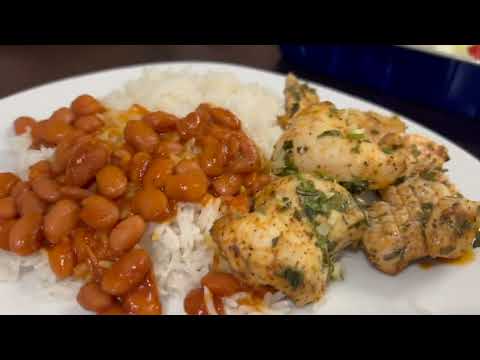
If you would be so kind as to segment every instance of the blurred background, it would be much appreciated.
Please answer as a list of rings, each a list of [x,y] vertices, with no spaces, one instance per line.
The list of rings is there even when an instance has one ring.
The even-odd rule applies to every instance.
[[[403,46],[369,45],[285,45],[70,45],[0,46],[0,99],[31,87],[66,77],[122,66],[153,62],[196,60],[234,63],[281,73],[294,72],[301,77],[373,102],[388,108],[398,114],[412,119],[444,135],[478,157],[480,157],[480,141],[476,140],[480,132],[480,46],[463,45]]]

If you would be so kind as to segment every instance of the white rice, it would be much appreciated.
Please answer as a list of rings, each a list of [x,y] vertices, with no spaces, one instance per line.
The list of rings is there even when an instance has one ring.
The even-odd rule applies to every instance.
[[[184,116],[195,109],[200,103],[208,102],[231,110],[241,119],[244,129],[264,152],[266,156],[270,157],[274,144],[282,132],[275,119],[281,112],[281,99],[269,91],[255,84],[244,84],[231,73],[212,72],[202,75],[187,70],[179,72],[159,71],[154,69],[146,69],[140,78],[127,83],[125,87],[107,96],[103,101],[111,108],[117,110],[125,110],[135,103],[144,106],[152,111],[161,110],[180,116]],[[210,269],[214,252],[207,246],[205,239],[215,220],[219,217],[220,200],[216,199],[204,207],[192,204],[179,204],[177,217],[168,224],[150,224],[142,242],[151,252],[161,297],[165,309],[173,308],[169,303],[183,303],[184,296],[192,289],[200,287],[200,280]],[[0,281],[17,281],[23,277],[35,277],[39,286],[44,288],[53,296],[74,297],[81,283],[73,281],[58,282],[49,267],[47,257],[43,251],[32,257],[20,258],[0,250]],[[13,136],[9,138],[13,162],[12,170],[23,178],[27,178],[29,166],[41,160],[51,158],[53,149],[30,150],[31,137],[28,133],[21,136]],[[262,313],[273,314],[284,314],[290,310],[291,305],[282,294],[266,294]],[[238,305],[239,296],[225,299],[227,314],[257,314],[259,310],[243,305]]]

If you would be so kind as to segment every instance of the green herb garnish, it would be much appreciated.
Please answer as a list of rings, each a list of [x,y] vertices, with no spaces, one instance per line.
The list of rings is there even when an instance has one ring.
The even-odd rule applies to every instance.
[[[290,199],[288,197],[284,197],[281,199],[281,203],[279,207],[278,206],[278,210],[282,212],[287,210],[290,209],[292,204]]]
[[[293,289],[296,289],[302,285],[303,285],[304,279],[304,275],[301,271],[288,267],[289,268],[285,268],[281,274],[282,277],[287,280],[290,285]]]
[[[280,238],[279,236],[272,239],[272,248],[276,246]]]
[[[382,149],[383,152],[388,155],[392,155],[393,154],[395,150],[391,147],[386,147]]]
[[[437,179],[437,173],[433,171],[424,171],[426,172],[422,172],[420,175],[421,178],[428,181],[436,181]]]
[[[356,129],[348,133],[347,136],[348,139],[353,140],[359,141],[364,140],[365,136],[365,134],[364,130],[360,129]]]
[[[427,223],[430,217],[433,210],[433,204],[431,203],[424,203],[421,205],[422,211],[422,213],[419,220],[424,226]]]
[[[389,254],[384,256],[383,259],[385,261],[390,261],[400,257],[403,257],[405,250],[405,248],[401,248],[403,249],[398,249]]]
[[[412,155],[417,158],[417,157],[421,155],[421,153],[418,149],[417,145],[413,144],[415,145],[412,145],[411,150]]]
[[[337,137],[341,137],[342,135],[341,131],[337,130],[328,130],[317,136],[317,138],[328,137],[326,136]]]
[[[340,186],[341,185],[351,193],[354,194],[358,194],[368,190],[369,184],[370,183],[366,180],[353,180],[355,181],[345,182],[340,182]]]
[[[455,250],[455,246],[453,245],[451,245],[440,249],[440,254],[444,256],[448,255],[454,251]]]

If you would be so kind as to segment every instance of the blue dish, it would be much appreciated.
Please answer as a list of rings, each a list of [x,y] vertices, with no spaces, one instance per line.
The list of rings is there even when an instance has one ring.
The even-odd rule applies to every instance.
[[[373,88],[387,94],[397,96],[403,99],[428,105],[444,110],[460,114],[472,118],[480,118],[480,66],[471,63],[396,46],[388,46],[368,45],[364,46],[346,45],[281,45],[281,50],[286,61],[303,70],[316,74],[327,75],[336,79],[343,80]]]

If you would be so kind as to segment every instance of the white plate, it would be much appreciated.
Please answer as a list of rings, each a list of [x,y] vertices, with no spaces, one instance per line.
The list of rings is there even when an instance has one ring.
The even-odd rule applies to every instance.
[[[370,266],[362,253],[353,253],[347,252],[342,261],[346,271],[345,281],[331,284],[322,305],[314,307],[318,314],[480,314],[480,289],[477,285],[480,274],[480,260],[467,266],[439,266],[429,270],[424,270],[414,265],[396,277],[385,276]],[[14,119],[22,115],[30,115],[38,118],[47,117],[53,109],[63,106],[82,93],[88,93],[101,97],[120,87],[127,81],[138,77],[145,66],[137,66],[107,71],[68,79],[35,88],[0,100],[0,171],[8,170],[9,160],[6,156],[6,131],[11,125]],[[38,290],[28,281],[16,283],[0,283],[0,314],[77,314],[84,313],[72,298],[68,301],[52,299],[45,292]],[[451,142],[431,131],[405,118],[410,131],[425,135],[447,146],[451,159],[448,166],[451,178],[458,186],[465,196],[471,199],[480,200],[480,191],[476,177],[480,172],[480,162],[472,156]],[[211,70],[229,71],[235,73],[242,82],[256,82],[272,90],[281,97],[284,84],[284,76],[244,67],[223,64],[207,63],[169,63],[158,65],[158,68],[176,70],[189,66],[194,71],[202,73]],[[359,99],[322,86],[315,86],[320,97],[333,102],[339,107],[349,107],[386,113],[391,113],[382,108]],[[299,314],[306,310],[298,310]]]

